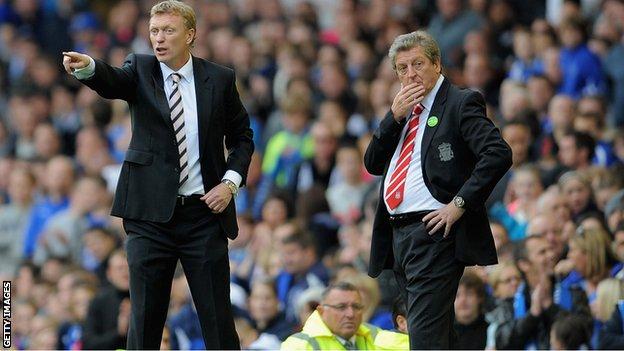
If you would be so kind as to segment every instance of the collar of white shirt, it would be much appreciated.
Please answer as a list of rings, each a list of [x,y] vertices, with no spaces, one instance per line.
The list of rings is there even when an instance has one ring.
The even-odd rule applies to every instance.
[[[334,334],[334,335],[339,342],[343,345],[345,345],[346,341],[350,341],[355,347],[356,344],[356,335],[354,335],[348,340],[345,339],[339,336]]]
[[[432,89],[425,97],[422,101],[421,103],[427,112],[430,112],[436,96],[444,80],[444,77],[441,73],[436,83]]]
[[[193,56],[189,55],[189,59],[177,72],[181,75],[182,79],[189,83],[191,82],[191,78],[193,77],[193,72],[192,57]],[[166,81],[170,78],[171,74],[176,73],[176,71],[173,70],[164,63],[160,61],[160,65],[163,76],[163,80]]]

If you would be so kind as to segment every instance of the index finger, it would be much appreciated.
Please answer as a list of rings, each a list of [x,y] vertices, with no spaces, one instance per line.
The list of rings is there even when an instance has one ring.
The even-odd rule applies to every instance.
[[[71,58],[77,58],[80,54],[80,53],[72,51],[67,51],[69,52],[62,52],[63,56],[67,56]]]
[[[428,222],[428,221],[436,216],[436,211],[432,211],[434,212],[431,212],[424,216],[422,220],[424,222]]]

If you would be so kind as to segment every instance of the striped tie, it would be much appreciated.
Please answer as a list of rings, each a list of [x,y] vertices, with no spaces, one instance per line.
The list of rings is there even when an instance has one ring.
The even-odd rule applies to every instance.
[[[391,176],[389,184],[386,189],[385,198],[386,203],[390,209],[394,210],[403,201],[406,178],[415,143],[416,136],[418,129],[420,115],[423,110],[423,106],[421,104],[417,104],[412,111],[412,116],[408,123],[408,130],[402,146],[396,166]]]
[[[182,76],[178,73],[173,73],[171,76],[173,80],[173,90],[169,97],[169,103],[171,111],[171,117],[176,137],[179,155],[180,173],[179,186],[182,186],[188,179],[189,174],[188,165],[188,161],[187,146],[185,130],[184,112],[183,108],[182,99],[179,88],[179,83]]]

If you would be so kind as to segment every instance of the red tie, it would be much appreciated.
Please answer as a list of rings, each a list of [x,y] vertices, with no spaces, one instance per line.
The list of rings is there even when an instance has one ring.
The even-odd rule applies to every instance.
[[[414,106],[412,112],[412,116],[408,123],[408,131],[404,140],[396,166],[391,176],[390,181],[385,194],[385,200],[388,206],[392,210],[399,206],[403,200],[404,191],[406,178],[413,151],[419,123],[419,117],[424,108],[420,103]]]

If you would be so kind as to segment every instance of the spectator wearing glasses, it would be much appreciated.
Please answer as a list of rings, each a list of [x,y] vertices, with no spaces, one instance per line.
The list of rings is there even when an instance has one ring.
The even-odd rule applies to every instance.
[[[281,346],[281,350],[335,350],[342,349],[349,350],[384,350],[388,349],[401,350],[409,350],[408,335],[384,330],[362,322],[364,308],[359,291],[354,285],[344,282],[339,282],[328,287],[324,292],[320,303],[316,310],[306,321],[301,332],[290,336]]]

